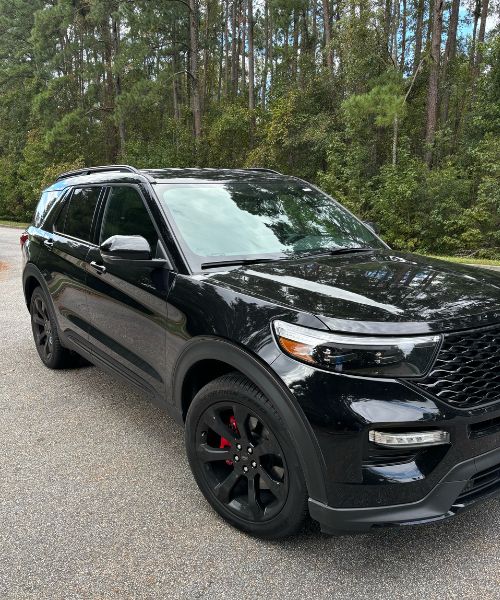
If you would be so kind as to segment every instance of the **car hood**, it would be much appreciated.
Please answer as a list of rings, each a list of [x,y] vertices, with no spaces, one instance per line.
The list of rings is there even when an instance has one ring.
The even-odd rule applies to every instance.
[[[412,254],[394,252],[390,249],[367,252],[286,260],[240,267],[229,271],[206,274],[212,282],[285,306],[314,314],[332,330],[357,333],[423,333],[469,328],[500,322],[500,273],[486,269],[466,266]]]

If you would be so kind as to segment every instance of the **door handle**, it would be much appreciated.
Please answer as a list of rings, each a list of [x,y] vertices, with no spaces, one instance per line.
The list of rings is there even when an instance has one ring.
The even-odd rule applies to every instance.
[[[106,267],[103,265],[101,265],[94,261],[90,261],[90,266],[94,269],[100,274],[102,274],[106,272]]]
[[[52,240],[46,239],[45,239],[43,243],[50,251],[53,247],[54,243]]]

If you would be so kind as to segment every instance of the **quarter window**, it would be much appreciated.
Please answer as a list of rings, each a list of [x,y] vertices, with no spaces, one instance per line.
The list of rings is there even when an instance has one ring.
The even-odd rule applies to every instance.
[[[158,240],[158,235],[149,214],[139,193],[134,188],[125,186],[111,188],[106,207],[100,234],[100,244],[111,236],[118,235],[139,235],[145,238],[149,243],[153,253],[156,251]]]
[[[93,217],[102,187],[90,187],[88,188],[75,188],[71,197],[59,216],[63,217],[66,212],[62,232],[70,236],[86,241],[90,241],[91,228]],[[58,217],[56,224],[56,230],[61,231],[61,224]]]

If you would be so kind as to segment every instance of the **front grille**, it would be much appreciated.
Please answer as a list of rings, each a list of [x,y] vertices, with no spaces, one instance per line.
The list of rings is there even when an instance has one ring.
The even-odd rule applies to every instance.
[[[500,401],[500,324],[495,326],[458,333],[446,334],[442,345],[432,370],[425,379],[417,382],[418,386],[442,400],[453,406],[461,408],[469,408]]]
[[[493,495],[500,491],[500,465],[497,465],[475,475],[467,484],[457,499],[455,504],[468,504],[489,495]]]

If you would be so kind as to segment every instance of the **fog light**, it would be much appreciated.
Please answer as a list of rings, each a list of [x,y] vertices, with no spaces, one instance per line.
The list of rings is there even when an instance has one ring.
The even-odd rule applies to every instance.
[[[373,430],[369,432],[369,440],[374,443],[381,446],[398,448],[401,447],[413,447],[432,446],[450,443],[450,436],[448,432],[440,430],[421,432],[402,432],[398,433],[384,432]]]

